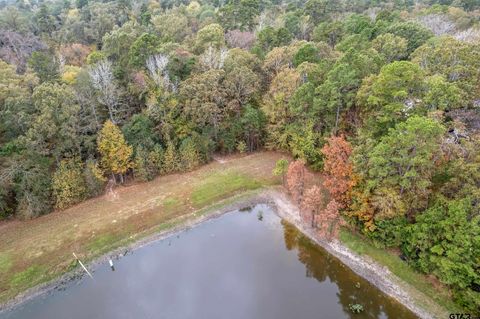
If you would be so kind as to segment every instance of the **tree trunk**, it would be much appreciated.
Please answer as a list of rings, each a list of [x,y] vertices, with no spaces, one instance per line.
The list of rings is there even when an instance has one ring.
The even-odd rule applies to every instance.
[[[338,125],[339,117],[340,109],[340,105],[338,105],[336,113],[336,117],[335,124],[334,133],[335,137],[337,135]]]

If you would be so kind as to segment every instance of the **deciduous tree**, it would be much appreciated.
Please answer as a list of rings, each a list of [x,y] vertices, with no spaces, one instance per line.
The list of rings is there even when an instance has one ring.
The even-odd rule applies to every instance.
[[[53,176],[52,187],[55,200],[55,208],[63,209],[79,202],[84,199],[87,193],[86,186],[83,176],[83,166],[79,159],[65,159],[60,162]]]
[[[319,186],[315,185],[310,188],[306,190],[305,195],[303,199],[301,209],[303,217],[305,221],[309,222],[312,228],[316,227],[316,222],[318,221],[318,217],[317,217],[320,212],[322,208],[323,200],[323,195],[321,190]]]
[[[303,198],[305,183],[305,172],[306,174],[305,162],[301,160],[297,160],[290,163],[288,168],[287,175],[287,188],[289,192],[292,196],[295,201],[299,204],[302,202]]]
[[[330,136],[321,151],[324,156],[324,174],[325,172],[324,186],[329,192],[332,199],[336,200],[339,205],[344,208],[348,205],[349,199],[349,193],[354,185],[353,172],[353,167],[351,160],[352,149],[350,143],[346,141],[344,136]]]

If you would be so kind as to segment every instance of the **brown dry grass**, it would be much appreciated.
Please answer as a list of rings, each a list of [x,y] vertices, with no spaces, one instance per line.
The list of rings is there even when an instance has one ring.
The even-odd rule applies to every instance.
[[[133,241],[141,233],[154,228],[165,228],[175,218],[186,215],[244,191],[280,182],[278,178],[273,177],[271,173],[276,161],[284,155],[272,152],[261,152],[242,157],[236,156],[223,158],[222,163],[216,161],[191,172],[159,177],[151,182],[116,188],[116,195],[108,194],[89,200],[63,211],[58,211],[30,221],[14,221],[0,224],[0,303],[37,284],[47,281],[72,268],[75,263],[71,252],[76,252],[82,258],[89,260],[127,240]]]

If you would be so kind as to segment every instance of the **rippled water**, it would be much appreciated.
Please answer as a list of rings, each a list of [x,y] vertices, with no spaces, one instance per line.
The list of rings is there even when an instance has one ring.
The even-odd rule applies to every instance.
[[[69,283],[66,288],[36,298],[7,313],[0,314],[0,318],[28,318],[43,319],[66,318],[105,318],[110,319],[133,318],[195,318],[216,319],[254,318],[275,319],[330,318],[334,319],[349,318],[417,318],[405,308],[356,275],[332,256],[303,236],[291,225],[284,222],[265,205],[258,205],[251,209],[230,213],[175,236],[148,245],[115,261],[115,271],[111,270],[108,264],[98,266],[93,275],[93,280],[88,277]],[[362,304],[365,312],[359,314],[352,314],[348,304]]]

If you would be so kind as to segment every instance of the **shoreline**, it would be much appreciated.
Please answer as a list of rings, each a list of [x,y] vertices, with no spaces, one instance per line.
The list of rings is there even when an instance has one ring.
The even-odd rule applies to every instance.
[[[434,319],[434,315],[429,313],[422,307],[417,305],[418,299],[428,303],[434,303],[432,300],[402,281],[394,275],[385,267],[365,256],[361,256],[353,252],[337,240],[330,242],[319,239],[314,230],[301,221],[298,208],[290,200],[284,192],[271,188],[248,192],[226,199],[199,211],[178,217],[172,220],[174,226],[165,230],[155,231],[155,227],[137,235],[140,239],[128,244],[122,245],[85,262],[87,267],[93,274],[98,266],[107,262],[109,258],[121,257],[131,252],[153,243],[183,232],[204,222],[245,207],[260,204],[268,204],[279,217],[290,223],[311,240],[320,246],[333,256],[337,258],[354,272],[365,279],[384,293],[400,303],[420,318],[425,319]],[[83,269],[77,268],[47,282],[31,288],[12,299],[0,305],[0,313],[7,312],[40,295],[51,293],[72,281],[85,276]]]

